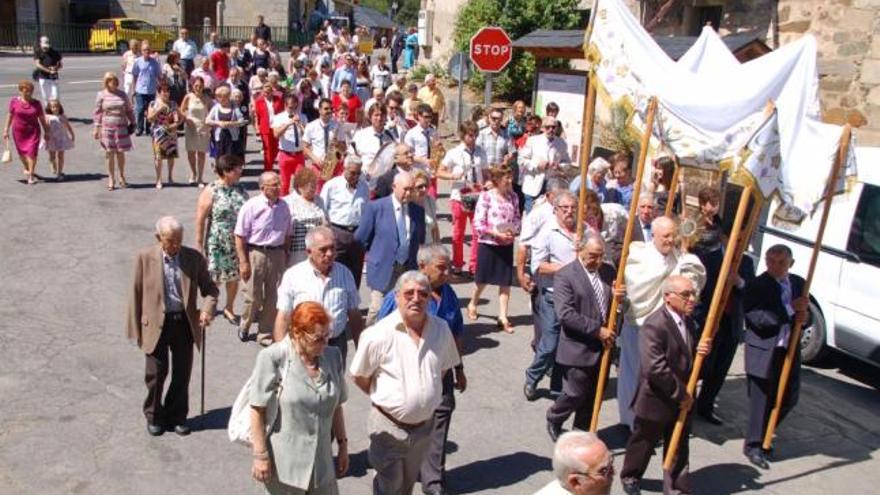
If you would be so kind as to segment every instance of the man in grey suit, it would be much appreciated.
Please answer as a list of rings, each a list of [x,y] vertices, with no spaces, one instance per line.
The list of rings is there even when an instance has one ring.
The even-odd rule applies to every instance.
[[[588,430],[598,374],[598,364],[604,348],[613,344],[615,335],[613,331],[605,327],[606,319],[612,295],[610,284],[614,277],[614,268],[602,262],[605,248],[603,239],[597,235],[591,235],[584,238],[577,247],[577,258],[559,270],[554,278],[554,306],[561,325],[561,331],[556,356],[556,365],[563,367],[563,379],[562,392],[547,412],[547,430],[552,440],[556,441],[562,431],[562,425],[574,412],[574,427],[581,430]],[[623,296],[623,289],[617,292]]]
[[[143,407],[148,433],[153,436],[161,435],[166,427],[174,430],[179,435],[187,435],[188,393],[193,357],[193,343],[201,350],[201,335],[212,321],[219,291],[209,274],[206,260],[198,251],[182,245],[183,227],[174,217],[161,217],[156,224],[157,244],[138,253],[136,260],[127,316],[127,336],[136,342],[146,355],[145,380],[148,391]],[[171,364],[171,382],[162,401],[164,385]],[[206,299],[203,308],[198,309],[198,292]]]
[[[710,342],[704,341],[697,344],[696,324],[690,316],[697,300],[697,291],[693,282],[684,276],[670,275],[662,283],[664,305],[647,317],[639,333],[640,377],[632,407],[635,414],[634,429],[628,441],[623,465],[620,476],[624,492],[629,495],[640,494],[640,482],[658,442],[663,439],[665,456],[680,409],[690,410],[695,398],[687,392],[687,384],[693,363],[694,351],[705,356],[710,350]],[[664,472],[663,494],[693,494],[689,476],[689,442],[690,419],[688,417],[672,469]]]

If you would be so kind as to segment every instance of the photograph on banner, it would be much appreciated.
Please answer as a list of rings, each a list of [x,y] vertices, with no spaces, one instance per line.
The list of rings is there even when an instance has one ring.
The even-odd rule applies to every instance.
[[[545,116],[546,105],[552,102],[556,103],[560,109],[557,119],[562,122],[565,137],[572,163],[579,163],[579,155],[582,137],[583,111],[586,100],[587,76],[586,72],[564,71],[541,71],[538,75],[534,109],[539,116]]]

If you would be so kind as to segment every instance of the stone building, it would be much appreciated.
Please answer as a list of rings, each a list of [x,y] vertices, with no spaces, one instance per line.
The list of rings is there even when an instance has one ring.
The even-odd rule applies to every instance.
[[[218,12],[222,15],[222,24],[226,26],[254,26],[256,15],[261,14],[265,17],[266,23],[272,26],[288,26],[302,20],[305,15],[315,8],[316,0],[164,0],[115,0],[111,2],[111,16],[138,18],[157,25],[185,24],[189,26],[202,25],[205,18],[209,18],[211,26],[216,26],[218,22]],[[222,7],[218,10],[218,2]]]

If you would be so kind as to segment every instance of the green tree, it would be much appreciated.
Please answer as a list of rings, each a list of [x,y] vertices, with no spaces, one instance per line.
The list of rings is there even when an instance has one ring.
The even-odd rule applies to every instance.
[[[455,24],[454,39],[456,48],[461,51],[468,51],[470,38],[481,28],[487,26],[498,26],[504,28],[513,41],[537,29],[574,29],[583,28],[582,16],[578,8],[579,0],[471,0],[460,8]],[[510,64],[504,71],[496,75],[493,88],[495,96],[510,100],[521,99],[530,100],[536,69],[535,58],[530,54],[516,50]],[[485,83],[482,73],[476,72],[470,83],[476,89],[483,87]],[[568,67],[567,61],[550,61],[549,65],[559,67]]]

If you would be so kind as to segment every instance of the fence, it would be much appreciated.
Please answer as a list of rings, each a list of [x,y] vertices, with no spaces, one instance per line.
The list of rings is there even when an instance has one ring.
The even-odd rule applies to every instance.
[[[36,46],[39,36],[48,36],[54,48],[62,52],[110,51],[115,43],[91,50],[89,42],[94,24],[41,24],[38,32],[37,25],[32,23],[0,23],[0,48],[29,52]],[[131,39],[150,39],[155,48],[164,51],[176,39],[179,26],[173,25],[151,25],[143,22],[138,29],[119,29],[115,36],[120,41],[127,41]],[[273,43],[280,49],[287,49],[293,44],[301,46],[310,43],[315,33],[285,26],[271,26]],[[215,29],[221,39],[248,41],[253,30],[253,26],[223,26]],[[211,29],[207,29],[202,25],[187,26],[191,38],[201,45],[208,40]]]

